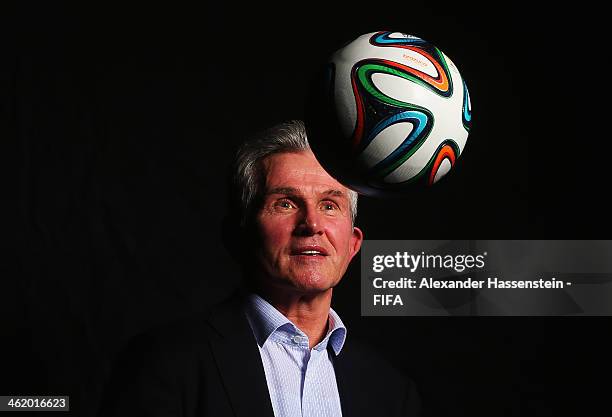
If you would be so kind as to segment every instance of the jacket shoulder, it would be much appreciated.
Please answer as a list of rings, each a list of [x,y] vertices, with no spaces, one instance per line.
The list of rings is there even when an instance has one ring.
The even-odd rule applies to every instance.
[[[101,416],[127,415],[132,412],[155,416],[168,414],[189,415],[184,408],[196,410],[203,393],[219,398],[223,396],[211,343],[225,336],[219,329],[225,325],[225,334],[229,334],[239,329],[244,332],[248,325],[238,304],[223,304],[208,311],[191,315],[154,328],[133,338],[117,356],[113,362],[110,376],[105,389]],[[222,323],[218,323],[217,317],[223,317]]]
[[[367,393],[368,404],[363,404],[361,410],[355,412],[362,412],[367,408],[372,413],[393,416],[419,416],[421,411],[421,402],[414,381],[393,365],[368,344],[353,337],[343,348],[336,360],[337,375],[346,389],[355,395]],[[374,403],[376,408],[371,408]]]

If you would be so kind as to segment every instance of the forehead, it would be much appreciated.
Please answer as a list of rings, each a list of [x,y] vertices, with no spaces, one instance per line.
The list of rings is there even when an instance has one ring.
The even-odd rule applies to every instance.
[[[264,169],[266,191],[276,188],[294,188],[305,193],[310,192],[326,192],[330,190],[338,190],[348,196],[348,189],[341,184],[327,173],[321,166],[311,151],[304,151],[293,153],[279,153],[268,156],[262,162]]]

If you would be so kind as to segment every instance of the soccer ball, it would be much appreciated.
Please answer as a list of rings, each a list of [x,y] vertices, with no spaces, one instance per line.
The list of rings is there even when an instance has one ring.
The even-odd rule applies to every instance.
[[[381,31],[362,35],[333,54],[324,73],[323,90],[315,93],[309,105],[306,125],[311,147],[324,168],[347,186],[363,194],[377,196],[400,194],[417,184],[432,185],[448,173],[465,147],[471,124],[471,105],[467,86],[453,62],[435,46],[420,38],[402,33]]]

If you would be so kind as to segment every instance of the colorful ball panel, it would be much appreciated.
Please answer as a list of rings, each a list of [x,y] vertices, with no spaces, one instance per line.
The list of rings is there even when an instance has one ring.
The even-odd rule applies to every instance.
[[[324,147],[337,153],[337,158],[327,156],[319,159],[331,173],[338,173],[348,186],[364,194],[381,195],[403,192],[414,183],[434,184],[452,169],[465,146],[471,124],[471,104],[467,86],[453,62],[435,46],[417,37],[397,32],[377,32],[363,35],[336,52],[330,59],[327,88],[329,112],[337,125],[338,136],[310,137],[311,142],[323,140],[334,142]],[[341,167],[333,165],[336,159],[343,162]]]

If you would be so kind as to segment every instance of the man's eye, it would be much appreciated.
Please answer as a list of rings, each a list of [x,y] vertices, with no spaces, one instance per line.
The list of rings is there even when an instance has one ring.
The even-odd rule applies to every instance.
[[[290,201],[286,200],[281,200],[276,202],[275,206],[285,209],[289,209],[293,207],[293,205]]]
[[[335,210],[338,208],[336,204],[332,202],[324,202],[322,206],[324,210]]]

